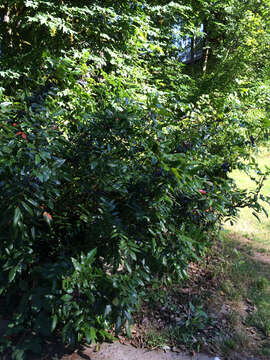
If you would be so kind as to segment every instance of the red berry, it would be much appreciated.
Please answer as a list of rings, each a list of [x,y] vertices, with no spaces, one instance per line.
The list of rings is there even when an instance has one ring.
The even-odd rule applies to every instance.
[[[199,191],[202,195],[206,195],[208,193],[204,190],[200,189]]]
[[[44,213],[43,211],[43,216],[49,218],[47,219],[52,220],[52,217],[50,213],[49,215],[49,213],[45,211]]]
[[[23,132],[19,131],[15,134],[17,135],[21,135],[22,138],[26,140],[27,139],[27,135]]]

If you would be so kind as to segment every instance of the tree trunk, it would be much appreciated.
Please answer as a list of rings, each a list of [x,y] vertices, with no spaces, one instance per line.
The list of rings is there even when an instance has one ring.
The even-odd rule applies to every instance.
[[[195,38],[193,35],[191,38],[191,63],[193,64],[195,61]]]

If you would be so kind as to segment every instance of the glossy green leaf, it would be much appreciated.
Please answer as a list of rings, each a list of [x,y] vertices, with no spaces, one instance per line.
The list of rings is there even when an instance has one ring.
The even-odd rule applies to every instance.
[[[58,322],[58,318],[56,314],[54,316],[53,314],[52,320],[51,331],[53,332],[54,331],[56,327]]]
[[[18,207],[16,207],[14,212],[13,223],[14,227],[17,227],[18,225],[19,220],[22,218],[22,214],[20,208]]]

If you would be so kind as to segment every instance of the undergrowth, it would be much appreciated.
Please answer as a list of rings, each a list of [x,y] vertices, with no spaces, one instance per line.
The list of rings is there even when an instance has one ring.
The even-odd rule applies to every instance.
[[[268,359],[270,351],[269,345],[270,327],[270,257],[266,258],[266,263],[255,257],[256,253],[250,253],[246,244],[236,240],[230,233],[223,233],[221,238],[205,257],[203,266],[191,266],[189,272],[190,278],[182,285],[174,285],[167,289],[155,287],[149,291],[149,297],[146,307],[139,308],[144,317],[150,317],[149,326],[143,329],[145,344],[151,348],[161,347],[166,349],[168,347],[175,350],[204,351],[213,354],[218,354],[225,359],[238,359],[252,354],[263,359]]]

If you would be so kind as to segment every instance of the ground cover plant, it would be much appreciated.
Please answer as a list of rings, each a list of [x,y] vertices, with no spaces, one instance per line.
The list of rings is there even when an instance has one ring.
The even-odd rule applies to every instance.
[[[24,359],[30,351],[40,353],[45,339],[59,334],[64,344],[74,346],[81,341],[92,342],[111,338],[112,329],[116,334],[124,327],[129,334],[133,310],[143,289],[155,278],[168,282],[186,277],[187,265],[204,253],[224,219],[234,220],[239,208],[247,206],[261,212],[260,191],[266,175],[258,167],[252,155],[255,145],[266,140],[269,133],[269,111],[268,60],[269,36],[267,28],[269,1],[249,2],[239,6],[238,2],[228,1],[221,5],[212,1],[188,2],[172,2],[94,1],[90,6],[87,1],[60,3],[28,0],[18,2],[8,1],[0,5],[1,21],[0,94],[0,228],[0,291],[4,312],[10,322],[8,330],[1,340],[1,351],[10,350],[14,359]],[[229,174],[232,169],[253,169],[260,173],[252,191],[239,188]],[[178,38],[190,38],[183,49],[176,41],[175,29],[179,30]],[[189,51],[191,64],[183,65],[181,53]],[[201,57],[196,56],[196,44],[200,44]],[[258,111],[255,119],[245,114]]]

